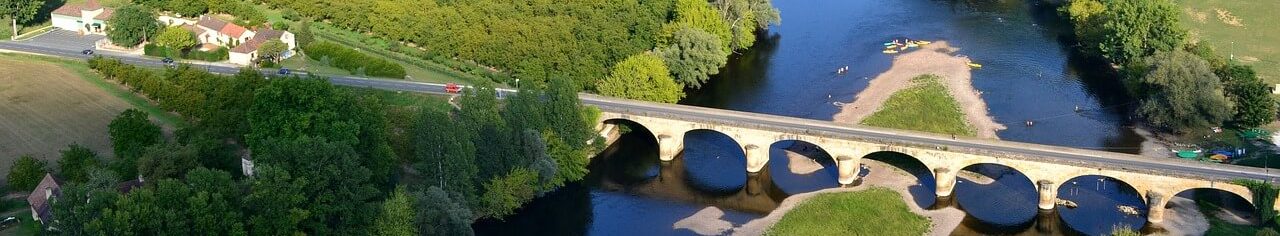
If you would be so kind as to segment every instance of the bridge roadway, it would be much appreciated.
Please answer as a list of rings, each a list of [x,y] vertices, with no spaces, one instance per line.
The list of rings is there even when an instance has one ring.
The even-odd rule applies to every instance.
[[[746,126],[767,130],[795,132],[847,138],[883,140],[941,147],[955,147],[1000,152],[1037,158],[1041,161],[1060,163],[1075,163],[1196,178],[1224,181],[1239,179],[1251,179],[1275,182],[1280,175],[1261,168],[1205,163],[1168,158],[1156,158],[1127,154],[1025,143],[1007,141],[962,139],[956,140],[938,135],[840,124],[832,122],[772,115],[682,105],[662,104],[582,94],[581,98],[584,104],[596,106],[607,112],[665,117],[684,120]],[[326,78],[336,85],[423,93],[444,94],[444,84],[344,76],[331,76]],[[79,50],[44,47],[0,40],[0,51],[8,51],[71,58],[86,59],[92,56],[81,54]],[[107,52],[99,55],[117,58],[127,63],[141,66],[160,67],[165,66],[157,59]],[[196,64],[195,66],[215,73],[236,74],[241,68],[223,64]],[[512,89],[499,89],[500,95],[515,93]],[[275,74],[276,70],[258,70],[265,74]],[[306,72],[299,71],[294,74],[306,75]]]

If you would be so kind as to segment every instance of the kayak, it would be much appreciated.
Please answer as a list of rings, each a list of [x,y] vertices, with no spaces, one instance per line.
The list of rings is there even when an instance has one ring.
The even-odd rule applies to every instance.
[[[926,45],[932,43],[928,41],[915,41],[916,44],[922,45]]]
[[[897,45],[896,43],[892,42],[887,42],[882,45],[888,46],[893,45]]]
[[[888,54],[894,54],[899,52],[899,51],[891,49],[887,49],[887,50],[882,51],[883,53]]]
[[[910,48],[919,47],[919,44],[911,43],[907,44],[905,46]]]
[[[884,48],[887,49],[893,49],[897,47],[897,45],[888,45]]]
[[[966,64],[968,64],[968,66],[975,68],[980,68],[984,67],[980,64],[970,62]]]

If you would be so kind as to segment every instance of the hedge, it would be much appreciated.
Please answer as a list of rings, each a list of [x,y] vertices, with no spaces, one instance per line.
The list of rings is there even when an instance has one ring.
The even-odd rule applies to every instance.
[[[343,69],[348,71],[355,75],[363,75],[380,77],[399,78],[404,78],[406,74],[405,70],[401,65],[381,58],[370,56],[355,50],[334,43],[321,41],[323,42],[314,42],[303,48],[308,58],[322,62],[328,65]]]
[[[212,62],[224,61],[229,59],[229,50],[225,47],[220,47],[216,50],[206,52],[193,49],[185,52],[185,54],[178,50],[174,50],[170,48],[152,44],[148,44],[144,46],[144,54],[150,56],[188,59]]]

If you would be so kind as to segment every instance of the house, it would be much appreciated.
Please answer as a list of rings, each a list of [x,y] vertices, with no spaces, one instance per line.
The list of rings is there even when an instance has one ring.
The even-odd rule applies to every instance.
[[[107,22],[113,15],[114,9],[104,7],[95,0],[89,0],[83,4],[65,4],[49,13],[52,25],[60,29],[78,32],[82,34],[94,34],[105,35],[105,30],[107,26]]]
[[[27,199],[32,213],[32,218],[46,225],[52,218],[52,207],[49,202],[61,195],[60,182],[54,178],[51,174],[46,173],[43,179],[31,193]]]
[[[255,32],[251,31],[244,27],[214,18],[207,15],[202,15],[196,22],[195,27],[202,31],[197,33],[197,39],[202,43],[229,47],[233,47],[249,40],[255,36]]]
[[[281,56],[283,58],[291,57],[296,46],[294,34],[286,31],[281,31],[270,29],[263,29],[253,38],[241,44],[234,47],[230,50],[229,57],[231,63],[245,65],[252,64],[253,60],[262,56],[258,51],[261,45],[271,40],[278,40],[286,45],[286,49]]]

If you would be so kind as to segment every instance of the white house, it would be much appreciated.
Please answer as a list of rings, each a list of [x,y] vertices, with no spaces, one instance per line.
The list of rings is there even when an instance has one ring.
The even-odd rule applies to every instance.
[[[238,25],[220,20],[206,15],[199,18],[195,25],[198,30],[203,32],[197,32],[197,39],[202,43],[213,44],[221,46],[232,47],[248,41],[255,36],[255,32]]]
[[[280,31],[269,29],[264,29],[259,32],[251,39],[231,49],[229,55],[230,62],[235,64],[248,65],[252,63],[254,59],[258,58],[262,55],[258,51],[262,44],[270,40],[278,40],[286,45],[286,50],[280,57],[287,58],[293,56],[296,45],[295,37],[293,33],[285,31]]]
[[[52,26],[65,30],[74,31],[84,34],[105,34],[105,30],[107,26],[107,22],[113,15],[114,9],[102,7],[97,0],[89,0],[84,4],[65,4],[50,13]]]

